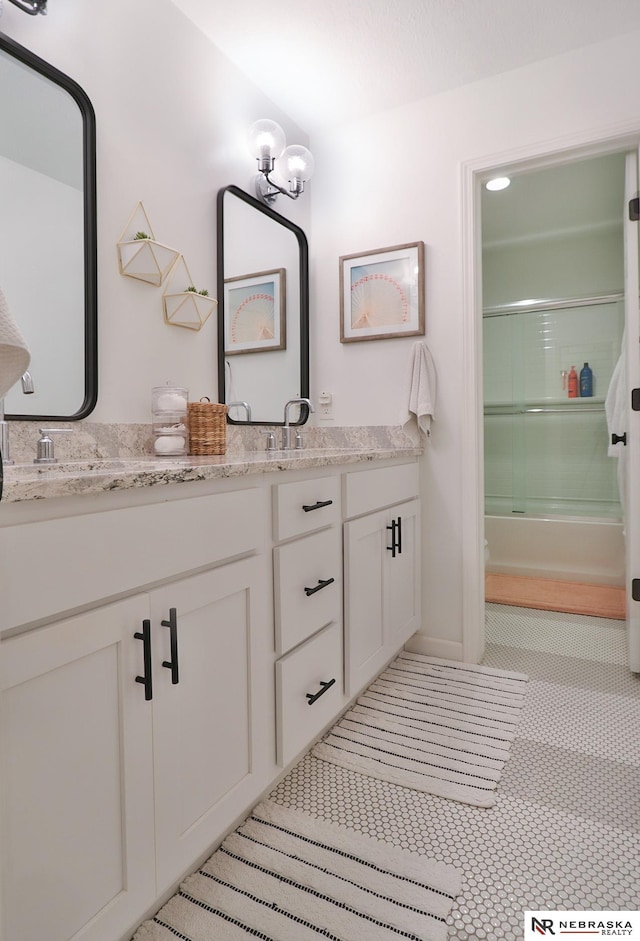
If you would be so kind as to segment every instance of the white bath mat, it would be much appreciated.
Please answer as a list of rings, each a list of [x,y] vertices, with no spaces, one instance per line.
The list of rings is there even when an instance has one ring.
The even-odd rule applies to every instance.
[[[315,757],[358,772],[403,786],[487,808],[495,803],[495,793],[521,711],[527,675],[403,652],[367,689],[354,705],[312,750]]]
[[[133,941],[213,941],[247,941],[253,937],[267,941],[346,941],[430,941],[447,941],[446,917],[460,888],[461,876],[457,869],[396,848],[294,810],[267,801],[259,805],[245,823],[231,835],[197,873],[187,878],[178,892],[151,921],[143,923]]]

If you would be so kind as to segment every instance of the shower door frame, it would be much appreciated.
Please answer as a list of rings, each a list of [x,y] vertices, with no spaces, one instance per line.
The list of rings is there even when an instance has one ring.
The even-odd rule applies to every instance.
[[[461,203],[463,336],[463,373],[465,377],[462,422],[462,565],[463,575],[462,598],[463,617],[462,634],[462,656],[465,661],[478,662],[483,658],[485,644],[484,589],[484,478],[482,300],[481,185],[493,176],[522,173],[607,154],[638,150],[640,146],[640,121],[593,130],[587,134],[576,134],[549,142],[533,143],[526,147],[497,153],[462,163],[460,170]]]

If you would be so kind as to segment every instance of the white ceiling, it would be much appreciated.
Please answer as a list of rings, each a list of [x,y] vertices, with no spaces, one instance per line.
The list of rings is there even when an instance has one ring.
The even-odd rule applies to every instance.
[[[240,69],[303,128],[311,132],[418,99],[627,32],[640,29],[640,0],[265,0],[172,0]]]

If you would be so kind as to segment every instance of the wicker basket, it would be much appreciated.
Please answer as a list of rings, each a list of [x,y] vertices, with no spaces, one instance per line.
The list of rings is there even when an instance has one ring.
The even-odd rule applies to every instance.
[[[226,453],[226,423],[227,405],[201,401],[196,403],[188,403],[189,445],[189,455],[221,455]]]

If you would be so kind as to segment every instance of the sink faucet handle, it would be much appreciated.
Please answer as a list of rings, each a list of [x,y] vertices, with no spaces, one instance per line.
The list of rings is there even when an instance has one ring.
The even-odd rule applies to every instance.
[[[55,434],[73,434],[73,429],[51,428],[39,428],[41,437],[37,440],[37,455],[34,459],[34,463],[41,464],[56,463],[57,459],[54,455],[54,446],[53,441],[50,435]]]

